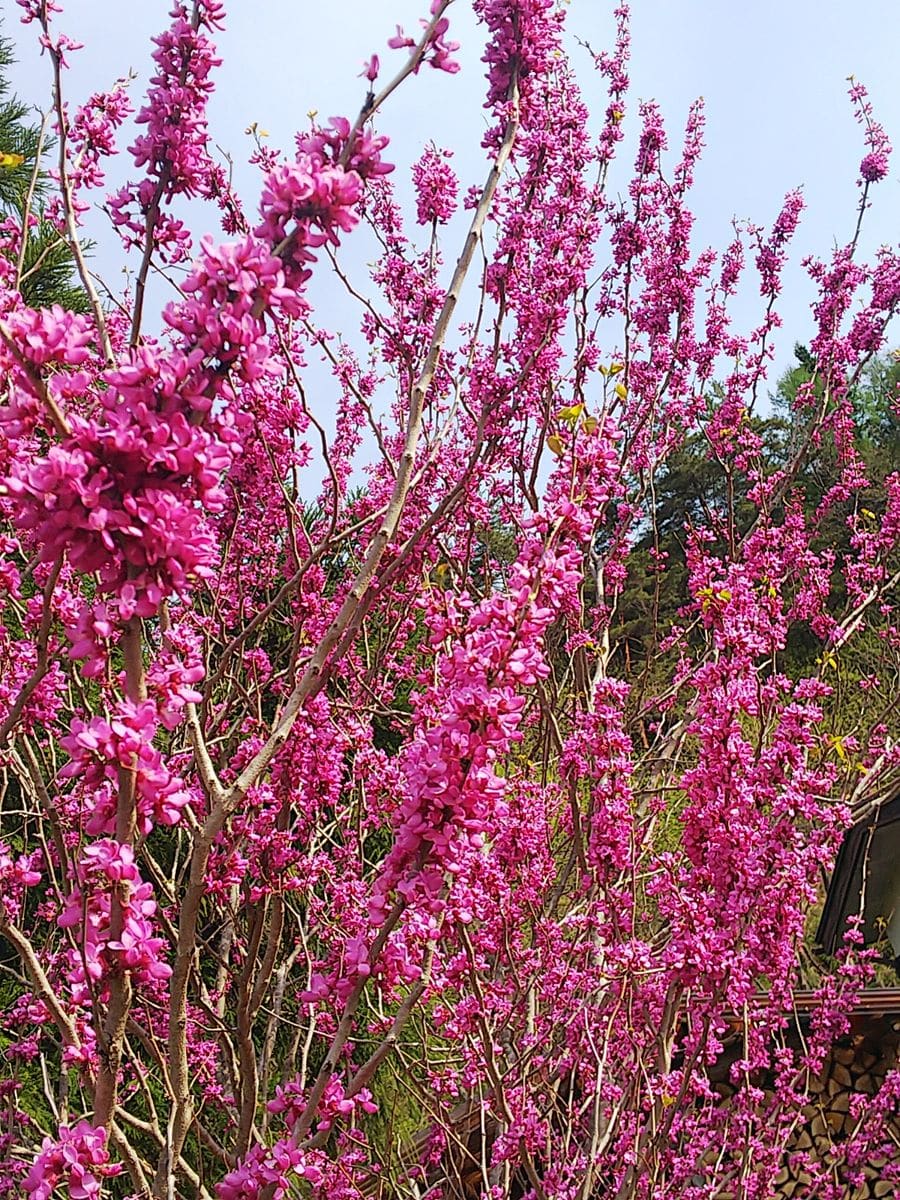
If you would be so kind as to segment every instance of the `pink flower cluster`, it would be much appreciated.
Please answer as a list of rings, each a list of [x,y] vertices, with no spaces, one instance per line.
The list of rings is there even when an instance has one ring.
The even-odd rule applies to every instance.
[[[272,372],[270,349],[261,318],[262,313],[279,312],[287,316],[301,316],[306,311],[304,302],[296,291],[286,286],[285,273],[281,260],[273,254],[268,243],[247,235],[242,241],[218,245],[209,236],[203,239],[199,258],[183,288],[185,300],[166,309],[165,319],[184,339],[198,362],[213,362],[223,374],[232,370],[236,379],[250,383]],[[196,402],[202,408],[207,406],[202,400]]]
[[[476,0],[475,10],[490,32],[491,38],[483,60],[488,64],[489,91],[486,106],[504,105],[510,98],[509,92],[512,79],[516,77],[526,103],[532,86],[531,76],[545,76],[552,69],[554,52],[559,48],[562,19],[552,0]]]
[[[215,546],[210,533],[185,492],[184,476],[166,472],[165,464],[180,459],[188,466],[188,478],[209,479],[208,497],[218,485],[218,471],[228,460],[222,448],[206,433],[177,414],[167,428],[144,408],[145,421],[167,439],[153,444],[141,428],[118,413],[115,427],[102,428],[75,418],[71,438],[29,463],[15,463],[7,486],[18,499],[18,525],[39,540],[43,560],[52,561],[65,552],[78,571],[99,574],[102,591],[116,595],[121,618],[153,616],[164,596],[187,589],[190,581],[210,571]]]
[[[152,743],[160,721],[156,706],[151,700],[136,704],[123,699],[110,721],[93,716],[86,722],[73,717],[70,733],[62,738],[61,742],[71,759],[59,772],[59,779],[76,778],[83,805],[84,828],[91,835],[112,834],[115,828],[116,798],[120,772],[124,770],[134,772],[137,825],[141,833],[146,834],[157,824],[174,825],[181,819],[182,811],[191,799],[181,780],[170,771],[163,757]]]
[[[338,963],[328,976],[320,972],[312,972],[308,989],[302,993],[301,999],[306,1003],[317,1003],[325,1001],[334,996],[340,1004],[344,1004],[359,985],[369,978],[372,972],[369,948],[363,935],[344,938],[340,948],[340,958]]]
[[[373,1102],[371,1092],[366,1088],[361,1088],[351,1096],[347,1095],[339,1077],[333,1075],[325,1088],[317,1109],[317,1127],[321,1130],[329,1130],[341,1118],[352,1118],[356,1110],[370,1114],[378,1111],[377,1105]],[[276,1087],[274,1098],[268,1102],[267,1108],[270,1113],[282,1116],[290,1130],[304,1114],[308,1103],[306,1091],[299,1081],[295,1080]]]
[[[525,701],[518,689],[535,684],[547,674],[541,639],[565,595],[578,577],[571,555],[543,552],[534,543],[516,568],[507,596],[487,599],[476,606],[447,597],[429,607],[430,641],[435,650],[448,646],[437,662],[437,685],[418,698],[420,732],[404,754],[405,797],[395,818],[396,840],[374,889],[369,908],[373,922],[383,920],[393,888],[408,900],[419,890],[437,912],[445,872],[456,872],[464,847],[481,848],[486,832],[505,810],[503,781],[494,768],[501,755],[520,737],[519,725]]]
[[[277,1140],[271,1146],[255,1145],[238,1166],[229,1172],[216,1186],[216,1200],[282,1200],[296,1191],[297,1181],[302,1181],[313,1200],[358,1200],[367,1177],[371,1177],[364,1140],[359,1137],[338,1135],[336,1153],[313,1150],[301,1150],[288,1139]]]
[[[149,667],[146,674],[146,682],[148,695],[155,708],[159,723],[168,731],[174,730],[183,721],[185,706],[202,701],[202,695],[195,687],[204,677],[205,671],[200,656],[197,636],[187,629],[176,629],[174,638],[171,631],[167,637],[170,648],[175,640],[178,644],[178,653],[171,648],[160,653]]]
[[[413,182],[416,190],[417,204],[417,219],[421,225],[443,224],[450,220],[457,206],[458,178],[448,164],[453,152],[438,149],[433,145],[429,145],[422,156],[413,167]]]
[[[155,39],[154,60],[156,67],[145,102],[135,121],[146,128],[130,149],[136,166],[145,170],[140,182],[128,184],[108,199],[108,210],[126,245],[142,247],[150,236],[158,254],[172,262],[184,261],[189,254],[190,239],[184,222],[161,210],[179,196],[189,197],[197,195],[227,203],[228,188],[222,168],[209,155],[206,106],[214,86],[210,76],[220,61],[203,29],[219,27],[225,11],[219,3],[196,3],[189,18],[187,5],[176,3],[172,10],[172,25]]]
[[[421,61],[426,62],[434,68],[452,74],[458,73],[460,67],[459,62],[451,56],[460,48],[459,43],[447,40],[446,36],[449,30],[449,20],[444,16],[434,19],[448,7],[448,0],[431,0],[430,11],[432,15],[432,23],[422,17],[420,24],[427,29],[432,26],[426,49]],[[416,48],[416,39],[405,34],[403,28],[398,25],[394,36],[389,38],[387,44],[392,49]]]
[[[281,264],[262,243],[249,238],[224,248],[205,241],[196,269],[184,285],[186,299],[165,312],[169,325],[184,338],[191,351],[164,354],[149,345],[137,350],[124,363],[107,373],[101,400],[103,422],[73,417],[71,436],[44,455],[15,463],[7,486],[17,497],[19,527],[35,531],[44,558],[51,561],[65,550],[78,570],[98,573],[103,591],[116,594],[121,617],[154,615],[164,597],[184,590],[214,562],[215,543],[199,505],[214,512],[224,499],[218,483],[236,448],[236,434],[227,420],[209,415],[214,431],[201,423],[230,374],[251,383],[268,373],[269,350],[261,315],[274,309],[297,316],[303,303],[286,285]],[[82,319],[60,313],[37,314],[20,336],[28,362],[18,368],[23,387],[34,396],[36,386],[24,368],[58,362],[78,366],[85,360],[88,335]],[[358,195],[359,178],[332,171],[331,176],[349,181],[353,196]],[[340,209],[345,228],[353,224],[348,212]]]
[[[56,304],[49,308],[36,310],[19,305],[7,318],[9,335],[7,350],[14,344],[21,367],[80,366],[91,358],[90,347],[94,336],[90,321],[82,315],[68,311]],[[27,379],[21,382],[27,387]]]
[[[67,131],[71,158],[70,178],[73,189],[101,187],[106,180],[102,164],[103,160],[117,153],[116,140],[117,132],[133,111],[124,80],[120,80],[110,91],[94,93],[76,112]]]
[[[288,1193],[292,1180],[308,1177],[305,1165],[306,1155],[285,1138],[270,1146],[256,1145],[237,1167],[232,1170],[217,1184],[216,1193],[218,1200],[259,1200],[264,1195],[270,1195],[273,1200],[282,1200]],[[317,1182],[317,1173],[314,1168],[311,1182]]]
[[[864,127],[866,144],[868,149],[860,164],[860,185],[866,185],[879,181],[887,175],[892,147],[883,126],[874,119],[872,105],[866,89],[863,84],[851,78],[849,94],[854,106],[857,121]]]
[[[319,156],[300,154],[296,163],[279,165],[265,178],[260,205],[263,218],[254,233],[280,252],[289,282],[296,288],[309,279],[309,265],[316,260],[312,250],[328,243],[338,245],[340,232],[350,232],[358,221],[356,207],[362,195],[362,179],[354,172],[326,165]]]
[[[68,952],[68,975],[74,1003],[90,1004],[92,988],[127,970],[137,985],[151,986],[170,977],[171,969],[162,959],[166,944],[163,939],[155,935],[152,919],[158,907],[152,897],[152,885],[141,880],[132,848],[108,838],[93,842],[85,848],[77,869],[78,886],[70,894],[58,919],[59,927],[77,930],[81,940],[77,948]],[[112,899],[114,893],[119,907],[121,928],[114,932],[111,925]]]
[[[365,1177],[365,1154],[361,1143],[341,1138],[337,1161],[321,1151],[301,1150],[288,1139],[280,1139],[270,1146],[255,1145],[237,1168],[231,1171],[216,1186],[216,1200],[282,1200],[296,1191],[296,1181],[302,1180],[315,1200],[353,1200],[360,1195],[359,1187]]]
[[[132,149],[136,167],[147,167],[144,189],[152,189],[154,177],[164,185],[164,198],[204,192],[208,161],[206,151],[207,135],[205,105],[214,87],[209,75],[218,63],[211,41],[189,20],[186,6],[176,3],[173,13],[174,20],[169,29],[154,39],[157,48],[153,56],[156,66],[146,103],[136,118],[137,124],[146,126],[146,132],[137,139]],[[150,194],[149,190],[139,198],[146,204]],[[178,112],[178,121],[171,120],[169,114]]]
[[[94,1127],[85,1119],[72,1126],[61,1125],[57,1139],[44,1138],[39,1154],[21,1184],[29,1200],[50,1200],[57,1186],[62,1183],[66,1185],[70,1200],[99,1200],[103,1179],[119,1174],[122,1166],[111,1164],[107,1145],[106,1130]]]
[[[381,158],[382,152],[388,144],[388,138],[383,135],[377,135],[364,126],[354,133],[349,121],[344,117],[332,117],[326,126],[313,125],[311,131],[298,133],[295,139],[298,155],[308,155],[326,166],[341,167],[358,175],[361,180],[366,181],[390,173],[394,166]]]
[[[804,207],[803,195],[798,191],[792,191],[786,196],[782,209],[773,225],[771,232],[764,242],[760,236],[756,262],[760,275],[760,291],[763,296],[777,296],[780,290],[780,279],[785,265],[788,245],[796,230]]]
[[[14,852],[6,842],[0,842],[0,925],[18,921],[21,915],[23,903],[26,891],[40,882],[41,874],[38,868],[41,861],[41,853],[38,849],[28,854],[19,854],[14,856]]]

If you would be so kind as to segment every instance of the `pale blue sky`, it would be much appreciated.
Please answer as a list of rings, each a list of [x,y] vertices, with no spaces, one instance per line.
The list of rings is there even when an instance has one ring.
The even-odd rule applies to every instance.
[[[864,148],[845,93],[851,71],[868,86],[877,116],[900,144],[900,11],[895,0],[759,0],[637,0],[633,7],[632,112],[636,97],[659,99],[675,142],[690,100],[701,94],[707,102],[707,149],[696,185],[697,241],[725,244],[733,215],[770,222],[786,189],[803,184],[808,207],[793,259],[848,239],[853,226],[857,167]],[[357,77],[363,59],[378,51],[386,68],[399,59],[384,44],[398,22],[411,28],[428,6],[426,0],[333,0],[329,5],[293,0],[231,0],[227,31],[218,38],[224,60],[210,117],[215,141],[233,155],[240,188],[248,199],[256,190],[256,176],[242,166],[250,147],[243,129],[254,120],[271,133],[271,144],[290,148],[292,135],[313,107],[323,116],[356,111],[365,89]],[[464,69],[457,77],[427,70],[392,99],[379,125],[395,141],[390,157],[407,168],[428,138],[457,149],[456,167],[467,184],[482,176],[478,143],[484,120],[481,110],[482,69],[477,29],[465,0],[456,0],[450,14]],[[68,0],[59,26],[87,44],[74,58],[69,83],[70,104],[131,68],[138,72],[134,99],[147,75],[150,35],[166,23],[167,0]],[[20,95],[41,104],[49,65],[33,49],[33,28],[19,27],[16,7],[7,0],[5,32],[20,44],[15,83]],[[865,242],[868,247],[900,241],[900,147],[887,180],[876,189]],[[612,4],[602,0],[570,0],[569,28],[598,48],[610,42]],[[798,267],[789,274],[780,360],[789,360],[792,341],[809,335],[808,293]],[[101,227],[91,225],[100,242],[96,261],[107,270],[117,261]],[[612,186],[627,182],[623,161]],[[594,79],[586,72],[583,78],[589,95]]]

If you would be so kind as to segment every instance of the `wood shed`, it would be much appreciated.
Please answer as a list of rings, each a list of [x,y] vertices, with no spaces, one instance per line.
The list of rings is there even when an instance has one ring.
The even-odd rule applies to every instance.
[[[863,933],[868,944],[887,938],[893,949],[895,958],[900,960],[900,792],[893,798],[874,807],[848,830],[839,852],[828,888],[817,936],[818,943],[827,954],[835,954],[840,947],[849,916],[863,915]]]

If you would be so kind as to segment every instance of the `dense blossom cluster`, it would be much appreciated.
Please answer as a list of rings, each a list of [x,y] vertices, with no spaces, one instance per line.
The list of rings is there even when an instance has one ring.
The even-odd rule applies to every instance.
[[[291,280],[301,282],[304,265],[315,260],[309,250],[329,242],[338,244],[339,231],[350,232],[357,220],[354,208],[361,196],[361,180],[355,173],[327,165],[313,157],[300,157],[296,163],[282,165],[269,175],[264,186],[261,205],[265,220],[256,228],[255,234],[277,247],[286,240],[289,232],[299,231],[290,250]]]
[[[448,150],[441,151],[430,145],[413,168],[413,181],[416,189],[417,203],[417,217],[420,224],[443,224],[451,218],[457,206],[458,179],[447,161],[453,155]]]
[[[40,882],[41,874],[38,868],[41,856],[39,851],[34,851],[29,855],[19,854],[15,856],[8,844],[0,842],[0,904],[3,908],[5,924],[20,919],[22,910],[22,902],[27,890]]]
[[[484,60],[488,66],[489,91],[487,105],[501,104],[511,99],[510,90],[513,83],[526,94],[530,91],[532,75],[546,75],[550,69],[554,53],[558,48],[561,24],[561,15],[552,0],[525,0],[521,3],[511,3],[507,0],[478,0],[475,9],[491,34],[491,40]]]
[[[770,229],[742,224],[723,254],[695,247],[689,196],[705,136],[702,104],[692,105],[678,150],[655,103],[639,105],[632,172],[610,188],[628,100],[628,10],[615,9],[615,45],[592,56],[608,100],[595,130],[565,53],[564,8],[552,0],[473,0],[486,45],[486,183],[469,187],[461,214],[451,151],[428,145],[415,161],[409,225],[371,118],[423,63],[447,90],[458,67],[446,0],[430,2],[419,33],[386,39],[410,57],[379,98],[380,57],[367,62],[361,114],[300,130],[288,155],[258,145],[259,197],[249,220],[213,152],[207,123],[224,5],[175,2],[137,118],[133,178],[105,206],[135,265],[134,294],[119,308],[90,295],[83,314],[22,304],[16,267],[24,233],[14,216],[0,225],[0,599],[0,932],[10,967],[0,1025],[9,1078],[1,1078],[0,1192],[98,1200],[109,1177],[122,1195],[230,1200],[356,1200],[363,1194],[458,1195],[465,1181],[489,1199],[714,1198],[741,1178],[742,1195],[762,1198],[787,1160],[830,1200],[872,1178],[898,1179],[895,1071],[848,1101],[843,1132],[826,1151],[796,1146],[822,1071],[874,966],[853,923],[837,971],[822,963],[804,1039],[793,1038],[790,1014],[804,977],[806,924],[848,821],[877,810],[900,770],[899,738],[888,695],[900,651],[894,595],[900,574],[900,475],[871,452],[871,424],[896,420],[896,395],[872,417],[859,399],[900,302],[900,257],[888,247],[862,262],[856,234],[824,261],[809,259],[815,329],[775,456],[755,410],[772,365],[785,265],[804,204],[791,191]],[[125,83],[56,112],[63,162],[52,218],[75,232],[132,110]],[[861,84],[850,92],[865,137],[860,220],[891,149]],[[60,4],[19,0],[61,79],[75,41],[55,28]],[[328,328],[309,282],[328,265],[346,291],[340,332]],[[755,269],[763,314],[749,333],[732,326],[730,304]],[[671,487],[703,445],[700,500],[672,516]],[[196,236],[188,215],[194,199],[218,204],[226,237]],[[147,297],[173,261],[183,267],[153,334]],[[367,281],[343,247],[362,227],[374,236]]]
[[[171,774],[161,754],[152,744],[160,721],[156,706],[151,700],[137,704],[124,699],[110,721],[94,716],[87,722],[73,717],[71,731],[60,743],[69,755],[69,762],[59,772],[59,779],[74,778],[83,797],[85,831],[92,835],[115,832],[116,792],[120,770],[130,770],[134,779],[137,826],[140,834],[147,834],[157,824],[176,825],[190,797],[180,780]]]
[[[188,258],[191,238],[183,222],[162,210],[177,197],[199,196],[216,199],[226,190],[224,171],[210,157],[205,105],[213,89],[212,72],[219,63],[206,31],[220,27],[224,10],[221,4],[202,2],[190,6],[176,2],[172,10],[172,25],[156,38],[153,56],[156,72],[151,79],[145,103],[136,116],[137,123],[145,128],[130,149],[136,167],[144,172],[139,182],[126,185],[108,200],[108,210],[126,245],[144,246],[149,235],[158,252],[174,263]]]
[[[487,835],[506,816],[503,781],[494,769],[521,735],[519,727],[525,701],[517,690],[537,684],[548,672],[542,651],[542,638],[565,594],[579,577],[571,557],[546,553],[534,561],[536,546],[527,546],[523,561],[515,568],[507,596],[489,599],[467,613],[471,605],[440,601],[428,615],[432,646],[451,645],[452,649],[438,661],[436,691],[422,698],[422,733],[411,743],[403,763],[407,794],[397,813],[395,841],[369,905],[374,920],[383,920],[389,894],[395,888],[407,900],[419,889],[434,904],[443,888],[446,873],[459,870],[459,842],[479,849]]]
[[[81,1121],[72,1127],[60,1126],[58,1140],[45,1138],[39,1155],[22,1183],[29,1200],[49,1200],[60,1183],[66,1184],[70,1200],[93,1200],[101,1194],[102,1178],[119,1173],[119,1165],[111,1166],[104,1130],[95,1128],[87,1121]]]
[[[116,133],[133,111],[124,80],[120,80],[110,91],[94,93],[78,110],[68,128],[68,138],[73,156],[71,183],[76,192],[85,189],[102,187],[106,179],[101,160],[117,153]]]
[[[169,978],[172,968],[159,960],[164,941],[153,934],[152,920],[157,906],[152,898],[152,886],[140,879],[131,847],[106,838],[87,845],[77,869],[78,886],[69,896],[57,920],[61,928],[77,928],[82,940],[78,948],[69,952],[72,998],[75,1004],[89,1004],[92,989],[114,974],[128,973],[136,984]],[[119,902],[118,929],[112,929],[112,895],[115,891]]]

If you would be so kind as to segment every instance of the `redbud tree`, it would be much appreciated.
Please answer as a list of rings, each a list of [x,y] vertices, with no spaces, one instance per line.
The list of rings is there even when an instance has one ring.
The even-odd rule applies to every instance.
[[[787,1155],[815,1197],[851,1196],[873,1155],[888,1181],[900,1170],[889,1135],[900,1079],[854,1099],[845,1137],[821,1157],[789,1148],[812,1085],[869,969],[851,934],[841,963],[817,974],[813,1018],[801,1041],[789,1035],[811,910],[851,812],[883,799],[899,764],[888,717],[899,643],[891,594],[900,572],[900,474],[873,479],[860,452],[852,397],[900,302],[900,259],[888,248],[861,262],[858,230],[891,152],[860,83],[849,94],[862,130],[858,215],[848,213],[848,241],[806,267],[816,287],[808,380],[796,390],[788,454],[773,462],[756,422],[777,343],[782,274],[803,201],[789,193],[771,229],[741,224],[723,251],[695,247],[689,198],[704,131],[699,103],[673,146],[655,104],[638,105],[636,144],[627,145],[629,14],[618,8],[614,45],[580,56],[592,121],[565,49],[563,8],[553,0],[474,0],[486,69],[483,179],[458,181],[450,148],[434,146],[398,171],[389,140],[392,94],[426,69],[457,71],[453,0],[434,0],[414,33],[399,29],[364,66],[360,113],[303,128],[285,153],[258,142],[256,193],[239,197],[206,127],[225,4],[179,0],[153,46],[149,87],[69,96],[66,61],[79,49],[55,0],[19,0],[26,31],[39,37],[52,86],[53,195],[45,210],[78,264],[85,311],[28,308],[20,289],[33,212],[0,226],[0,553],[0,629],[2,1184],[4,1195],[272,1200],[283,1197],[766,1197]],[[614,622],[641,541],[657,593],[671,568],[657,532],[656,489],[674,455],[699,437],[722,482],[721,499],[681,531],[688,585],[675,619],[659,620],[642,668],[626,663]],[[117,235],[132,280],[124,293],[104,289],[84,248],[86,213],[101,206]],[[836,725],[848,654],[872,659],[850,682],[867,696],[850,729]],[[738,287],[758,294],[758,323],[744,331],[731,320]],[[809,466],[827,452],[834,470],[824,495],[808,503]],[[788,670],[787,648],[799,633],[815,647],[805,671]],[[109,194],[105,174],[116,151],[130,159],[129,182]],[[727,1042],[732,1046],[727,1102],[712,1085]],[[344,302],[315,305],[318,276],[344,288]],[[354,237],[378,248],[368,269],[347,250]]]

